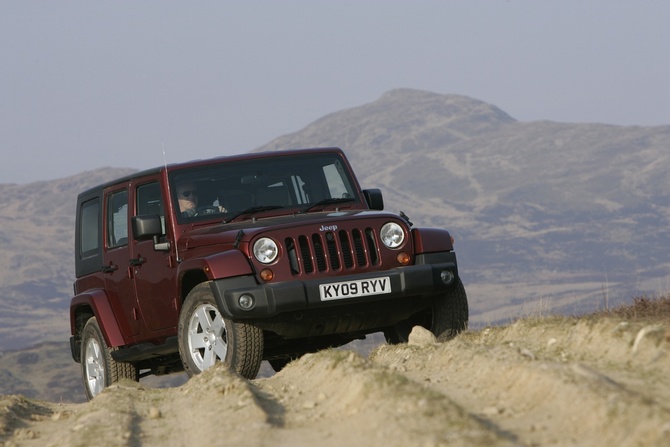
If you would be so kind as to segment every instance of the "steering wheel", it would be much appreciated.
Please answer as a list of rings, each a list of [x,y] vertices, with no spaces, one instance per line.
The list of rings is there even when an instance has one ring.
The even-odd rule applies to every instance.
[[[211,214],[218,213],[220,212],[219,207],[213,206],[201,206],[203,207],[198,207],[197,206],[195,215]]]

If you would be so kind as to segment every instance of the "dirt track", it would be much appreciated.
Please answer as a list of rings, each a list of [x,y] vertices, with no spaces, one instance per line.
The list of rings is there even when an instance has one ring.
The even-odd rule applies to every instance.
[[[577,320],[560,318],[520,321],[510,326],[465,333],[446,343],[434,343],[430,334],[415,330],[409,345],[381,346],[366,359],[350,351],[332,350],[305,356],[271,378],[246,381],[216,367],[174,389],[154,389],[128,382],[112,387],[88,404],[63,405],[31,401],[20,396],[0,396],[0,446],[184,446],[188,445],[291,446],[420,446],[465,445],[470,446],[515,445],[651,446],[670,445],[670,325],[628,323],[616,318]]]

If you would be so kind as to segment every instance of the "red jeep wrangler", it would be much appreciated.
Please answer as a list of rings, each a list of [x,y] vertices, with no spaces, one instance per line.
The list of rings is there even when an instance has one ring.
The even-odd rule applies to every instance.
[[[117,380],[185,370],[192,376],[220,361],[245,378],[255,378],[264,359],[276,370],[303,354],[328,347],[339,346],[374,332],[383,332],[389,342],[403,342],[414,325],[421,325],[440,337],[451,337],[468,326],[468,305],[465,291],[459,278],[452,237],[446,230],[413,228],[406,216],[383,212],[382,194],[378,189],[361,190],[342,150],[335,148],[248,154],[170,165],[134,174],[80,193],[77,204],[75,251],[76,280],[70,308],[72,358],[82,364],[83,385],[89,399]]]

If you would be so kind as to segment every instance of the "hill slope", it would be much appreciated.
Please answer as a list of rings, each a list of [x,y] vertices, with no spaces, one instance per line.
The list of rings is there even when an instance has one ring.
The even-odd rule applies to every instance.
[[[78,193],[95,185],[132,172],[130,169],[112,168],[103,168],[54,181],[37,182],[24,185],[10,184],[0,184],[0,351],[12,350],[40,344],[45,341],[66,341],[69,336],[68,310],[74,278],[74,213]]]
[[[375,102],[325,116],[296,133],[280,137],[257,150],[318,146],[341,146],[347,152],[363,186],[383,188],[387,210],[404,210],[418,226],[447,227],[455,237],[460,269],[468,291],[473,328],[552,308],[565,313],[581,313],[644,293],[664,293],[670,289],[670,263],[666,254],[670,241],[670,184],[666,181],[670,165],[670,126],[638,127],[542,122],[520,123],[495,106],[471,98],[405,89],[388,92]],[[58,180],[24,185],[0,184],[0,352],[36,346],[38,351],[51,341],[66,343],[69,333],[67,310],[73,278],[73,213],[77,193],[91,186],[129,173],[131,169],[105,168]],[[13,373],[11,393],[31,389],[43,394],[41,386],[26,387],[30,366]],[[53,395],[68,396],[68,388],[52,387]],[[56,348],[66,353],[67,345]]]

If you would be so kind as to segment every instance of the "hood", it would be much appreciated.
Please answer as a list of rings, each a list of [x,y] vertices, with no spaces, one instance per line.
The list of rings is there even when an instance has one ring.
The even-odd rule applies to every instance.
[[[185,231],[180,238],[180,245],[185,249],[191,249],[199,247],[222,244],[247,243],[257,235],[266,231],[271,228],[274,233],[283,228],[292,229],[303,226],[312,226],[316,229],[331,227],[339,222],[384,217],[398,219],[397,215],[389,212],[362,210],[353,210],[349,211],[333,211],[279,216],[264,218],[249,219],[225,224],[214,224],[194,227]],[[240,238],[240,230],[244,232]]]

